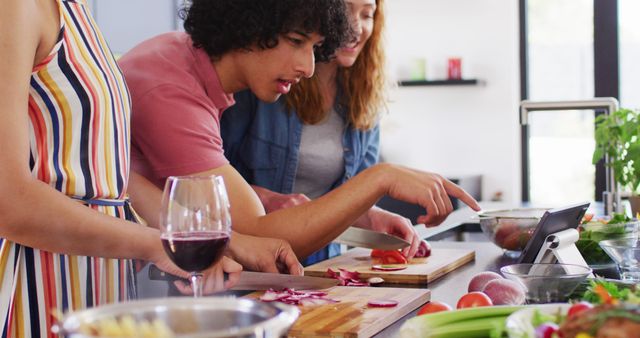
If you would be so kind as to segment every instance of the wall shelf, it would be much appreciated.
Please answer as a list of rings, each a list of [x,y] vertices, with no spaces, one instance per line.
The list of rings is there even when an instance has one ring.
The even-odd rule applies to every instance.
[[[409,80],[399,81],[398,84],[400,86],[438,86],[459,85],[478,85],[484,83],[477,79],[462,79],[460,80]]]

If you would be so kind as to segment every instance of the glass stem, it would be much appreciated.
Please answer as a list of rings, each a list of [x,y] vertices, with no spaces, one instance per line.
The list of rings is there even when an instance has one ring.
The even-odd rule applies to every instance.
[[[193,291],[193,295],[195,299],[196,298],[202,297],[203,292],[202,287],[202,283],[201,283],[203,274],[195,272],[193,273],[192,273],[190,278]]]

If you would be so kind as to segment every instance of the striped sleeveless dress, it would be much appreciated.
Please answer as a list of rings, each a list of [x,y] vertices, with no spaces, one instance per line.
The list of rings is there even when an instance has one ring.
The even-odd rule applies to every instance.
[[[30,165],[33,176],[65,194],[100,212],[129,220],[132,213],[124,200],[129,171],[130,117],[130,97],[122,74],[110,50],[92,18],[84,1],[57,0],[60,14],[60,34],[54,49],[32,72],[28,109],[30,124]],[[49,331],[55,318],[52,314],[135,298],[135,283],[131,261],[66,255],[29,248],[0,237],[0,337],[57,337]]]

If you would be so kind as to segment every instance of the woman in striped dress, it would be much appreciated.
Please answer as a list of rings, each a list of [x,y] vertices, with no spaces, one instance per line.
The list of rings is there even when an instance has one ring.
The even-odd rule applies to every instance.
[[[129,299],[136,296],[131,259],[141,259],[153,262],[164,270],[185,277],[189,275],[169,261],[161,246],[158,230],[131,222],[132,213],[125,200],[129,171],[129,137],[130,97],[122,75],[106,43],[88,13],[84,0],[0,0],[0,159],[0,337],[38,337],[55,336],[49,332],[55,313]],[[241,268],[228,260],[222,264],[227,271],[237,272]]]

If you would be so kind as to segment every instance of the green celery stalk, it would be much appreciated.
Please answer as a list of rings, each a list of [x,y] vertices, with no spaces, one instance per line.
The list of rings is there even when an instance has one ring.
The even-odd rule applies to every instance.
[[[497,318],[504,320],[510,314],[522,308],[522,306],[494,306],[490,307],[485,307],[469,308],[451,311],[447,311],[418,316],[405,322],[400,331],[402,337],[410,338],[417,337],[423,337],[431,332],[446,326],[463,324],[465,321],[480,320],[487,319],[487,322]],[[466,337],[460,335],[457,337]],[[485,330],[485,336],[487,331]]]
[[[467,320],[442,326],[428,332],[424,332],[426,337],[435,338],[458,338],[463,337],[467,338],[482,337],[501,337],[507,315],[500,315],[502,316],[480,318]]]

